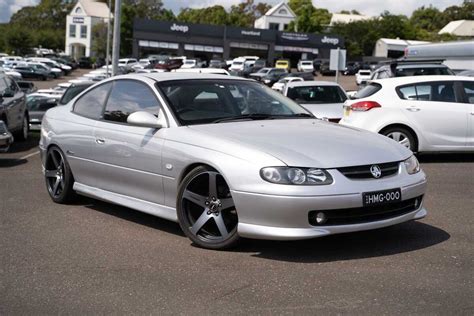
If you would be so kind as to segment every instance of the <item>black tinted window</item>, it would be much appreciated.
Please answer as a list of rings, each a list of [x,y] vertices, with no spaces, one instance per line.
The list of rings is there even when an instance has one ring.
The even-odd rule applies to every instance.
[[[158,116],[160,105],[154,94],[150,88],[144,84],[133,80],[119,80],[114,82],[113,88],[108,99],[104,114],[104,119],[106,120],[118,122],[126,122],[129,115],[137,111],[145,111]]]
[[[474,104],[474,82],[469,82],[465,81],[464,83],[463,81],[463,86],[466,97],[468,103],[473,104]]]
[[[370,83],[357,92],[354,98],[357,99],[365,98],[373,95],[379,91],[382,87],[380,84],[374,83]]]
[[[89,85],[84,85],[72,86],[67,89],[64,93],[59,102],[59,104],[63,105],[66,104],[70,101],[76,96],[83,91],[92,85],[93,84]]]
[[[426,83],[421,83],[419,84],[400,87],[396,90],[398,94],[401,99],[411,100],[426,101],[449,102],[456,102],[456,98],[454,86],[454,82],[430,82]]]
[[[29,97],[27,100],[27,106],[30,111],[45,111],[57,105],[57,101],[53,98],[35,97]]]
[[[18,90],[19,90],[17,85],[14,80],[11,79],[7,77],[5,77],[6,82],[7,86],[11,91],[16,92]]]
[[[345,95],[338,86],[303,86],[299,87],[293,87],[288,89],[288,97],[301,104],[310,103],[318,104],[331,103],[343,103],[347,99]]]
[[[104,104],[111,86],[111,83],[106,83],[95,88],[89,91],[85,94],[75,103],[73,111],[78,114],[91,118],[95,119],[99,119],[101,116]]]

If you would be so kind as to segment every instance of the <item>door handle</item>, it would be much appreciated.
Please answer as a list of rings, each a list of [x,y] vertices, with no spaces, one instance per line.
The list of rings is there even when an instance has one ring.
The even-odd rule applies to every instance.
[[[105,140],[100,138],[96,138],[96,143],[99,144],[104,144],[105,142]]]
[[[405,109],[412,112],[417,112],[421,110],[420,108],[414,107],[409,107]]]

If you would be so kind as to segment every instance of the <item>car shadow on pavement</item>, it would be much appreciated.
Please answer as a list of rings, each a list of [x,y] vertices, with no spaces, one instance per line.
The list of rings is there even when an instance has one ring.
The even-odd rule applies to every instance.
[[[474,154],[470,153],[441,153],[437,154],[421,154],[417,157],[421,164],[422,163],[446,163],[450,162],[463,163],[470,163],[474,162]]]
[[[26,159],[19,159],[1,158],[0,156],[0,168],[8,168],[15,167],[26,163],[29,161]]]
[[[31,149],[35,147],[38,147],[40,138],[40,134],[36,132],[30,132],[26,141],[14,141],[9,150],[8,153],[17,153],[29,151]]]
[[[180,227],[177,223],[170,221],[151,215],[125,207],[81,196],[79,200],[75,204],[83,205],[88,208],[97,211],[129,221],[155,229],[181,236],[185,236]]]
[[[359,232],[335,235],[314,239],[298,241],[279,241],[245,240],[240,247],[234,250],[240,252],[256,252],[252,256],[266,259],[291,262],[300,262],[305,263],[342,261],[375,257],[387,256],[414,251],[430,247],[448,240],[450,236],[446,231],[418,221],[413,221],[381,229]]]

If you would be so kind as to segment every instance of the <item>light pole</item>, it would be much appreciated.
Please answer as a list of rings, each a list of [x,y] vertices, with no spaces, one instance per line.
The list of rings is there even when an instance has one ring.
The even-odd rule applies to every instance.
[[[113,43],[112,56],[112,74],[113,76],[117,75],[118,69],[118,62],[120,51],[120,34],[121,14],[120,16],[121,8],[121,0],[115,0],[114,21]]]
[[[109,68],[110,60],[110,36],[111,16],[111,0],[108,0],[109,11],[108,14],[107,33],[106,50],[106,72],[107,78],[111,72]]]

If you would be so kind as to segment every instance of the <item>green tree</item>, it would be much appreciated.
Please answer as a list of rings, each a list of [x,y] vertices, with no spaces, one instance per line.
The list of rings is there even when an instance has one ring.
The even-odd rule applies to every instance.
[[[422,6],[414,11],[410,19],[411,24],[416,28],[426,30],[432,32],[440,29],[444,26],[443,24],[442,13],[436,8],[432,6],[426,7]]]
[[[257,3],[256,5],[254,0],[246,0],[236,5],[231,6],[228,18],[228,25],[243,27],[253,27],[255,20],[262,15],[272,7],[268,4],[262,3]]]
[[[216,6],[208,7],[200,9],[186,8],[181,10],[176,19],[182,22],[193,23],[209,24],[220,25],[226,25],[228,21],[228,14],[224,8],[224,7],[217,5]]]
[[[5,42],[6,48],[9,53],[13,53],[17,55],[25,55],[31,53],[31,49],[33,46],[31,45],[32,39],[32,35],[31,29],[22,26],[14,25],[10,25],[7,30],[5,34]]]
[[[293,11],[295,13],[296,17],[295,21],[291,22],[288,27],[288,30],[299,32],[321,32],[330,22],[332,15],[327,9],[317,8],[314,7],[311,0],[290,0],[288,4]]]
[[[107,31],[107,23],[98,23],[92,27],[92,45],[91,50],[95,53],[97,57],[101,57],[105,58],[106,56]]]

